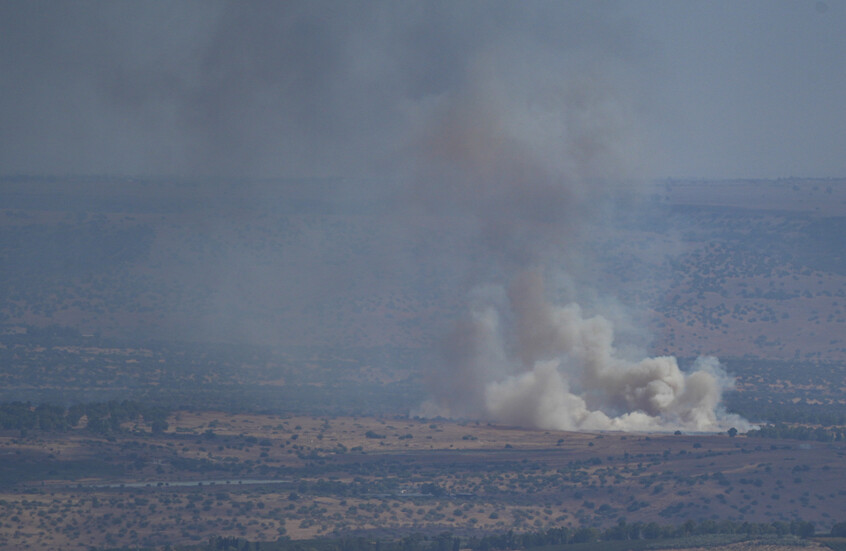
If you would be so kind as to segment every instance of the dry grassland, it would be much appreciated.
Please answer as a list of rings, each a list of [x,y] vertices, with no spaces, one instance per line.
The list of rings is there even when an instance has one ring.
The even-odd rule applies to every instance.
[[[237,536],[266,542],[284,535],[296,539],[342,534],[463,533],[504,530],[533,531],[559,526],[608,526],[621,520],[675,525],[690,519],[716,518],[757,522],[798,519],[815,521],[821,528],[839,520],[846,508],[844,446],[761,440],[719,435],[659,435],[564,433],[439,420],[351,417],[323,418],[180,411],[171,417],[167,434],[154,437],[144,425],[127,426],[127,432],[103,439],[79,430],[64,434],[38,434],[27,438],[0,435],[0,455],[5,473],[19,473],[15,481],[0,489],[0,549],[86,549],[91,546],[158,545],[204,541],[211,535]]]

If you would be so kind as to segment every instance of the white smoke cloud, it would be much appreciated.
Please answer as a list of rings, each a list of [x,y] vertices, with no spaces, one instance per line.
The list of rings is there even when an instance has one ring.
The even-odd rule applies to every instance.
[[[726,414],[718,409],[722,393],[733,383],[713,357],[699,358],[689,373],[682,372],[674,356],[649,357],[635,361],[621,356],[614,345],[614,334],[612,324],[600,315],[587,317],[576,303],[558,306],[545,301],[542,277],[536,272],[527,272],[519,275],[512,284],[505,302],[476,305],[452,345],[461,348],[453,351],[450,376],[446,383],[451,392],[441,392],[421,409],[420,414],[480,417],[517,425],[558,430],[666,431],[680,429],[692,431],[721,431],[733,426],[748,431],[750,424],[738,416]]]

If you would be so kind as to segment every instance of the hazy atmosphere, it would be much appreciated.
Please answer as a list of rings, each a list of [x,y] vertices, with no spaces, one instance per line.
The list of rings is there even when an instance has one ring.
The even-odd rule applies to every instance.
[[[846,368],[846,3],[839,1],[143,1],[28,1],[0,0],[0,548],[21,549],[319,549],[323,551],[564,551],[564,545],[621,549],[767,546],[767,551],[846,546]]]
[[[487,124],[514,124],[548,151],[568,143],[555,124],[529,128],[524,116],[550,109],[554,88],[576,94],[586,86],[601,88],[590,107],[593,126],[628,134],[632,142],[620,146],[636,176],[725,178],[828,177],[845,173],[846,114],[840,101],[846,82],[846,5],[839,1],[761,1],[741,2],[281,2],[3,2],[0,8],[0,120],[2,173],[285,177],[300,176],[368,176],[406,171],[432,118],[481,93],[486,101],[513,101],[507,120]]]
[[[846,14],[823,4],[726,4],[707,7],[693,3],[441,3],[84,3],[6,3],[3,24],[4,80],[2,169],[6,174],[164,176],[215,181],[252,178],[342,178],[331,193],[353,202],[372,200],[384,211],[382,233],[404,235],[393,247],[402,252],[429,230],[408,224],[406,218],[447,214],[455,246],[439,257],[440,270],[462,275],[456,302],[469,302],[469,313],[427,327],[445,354],[426,377],[433,398],[420,407],[419,414],[479,417],[544,428],[721,430],[749,424],[737,417],[724,421],[717,410],[722,390],[733,386],[714,358],[685,376],[673,356],[646,358],[649,334],[637,333],[623,354],[615,341],[614,318],[635,319],[643,313],[620,302],[616,292],[589,280],[591,237],[614,226],[616,204],[658,176],[814,175],[844,168],[839,146],[843,132],[834,92],[844,81],[839,32]],[[257,329],[242,317],[244,281],[261,281],[263,302],[285,303],[284,295],[320,295],[336,285],[322,279],[323,268],[300,266],[300,279],[318,281],[292,287],[275,267],[230,249],[214,260],[212,286],[219,305],[203,322],[256,341],[274,342],[273,328]],[[358,267],[374,293],[403,278],[424,256],[385,260],[378,249]],[[247,183],[228,189],[237,200],[264,202],[268,188]],[[207,231],[216,232],[228,222],[210,218]],[[810,148],[807,124],[819,124]],[[785,63],[783,51],[806,60]]]

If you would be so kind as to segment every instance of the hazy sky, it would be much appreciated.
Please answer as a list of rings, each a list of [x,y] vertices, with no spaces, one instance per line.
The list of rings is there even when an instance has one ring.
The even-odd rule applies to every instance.
[[[613,127],[625,129],[627,154],[636,158],[636,176],[728,178],[733,177],[846,176],[846,3],[833,1],[470,2],[163,2],[3,1],[0,12],[0,174],[70,174],[302,176],[361,176],[400,171],[427,134],[428,123],[447,99],[474,97],[480,87],[495,88],[506,108],[536,109],[565,81],[564,93],[590,89],[590,111],[602,116],[587,122],[605,125],[608,117],[620,117]],[[526,132],[536,133],[540,149],[560,137],[531,116]],[[589,78],[591,87],[573,86]]]

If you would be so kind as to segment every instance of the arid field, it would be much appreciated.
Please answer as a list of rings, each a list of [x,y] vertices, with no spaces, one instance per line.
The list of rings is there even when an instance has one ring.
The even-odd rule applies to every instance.
[[[679,524],[691,519],[769,522],[798,520],[813,521],[820,530],[840,520],[846,505],[844,444],[771,440],[728,435],[575,433],[517,429],[474,422],[396,418],[341,417],[325,418],[179,411],[171,416],[167,432],[154,436],[143,423],[125,427],[128,431],[100,438],[78,428],[65,433],[5,434],[0,440],[5,483],[1,495],[0,547],[85,549],[91,546],[159,545],[205,541],[209,535],[243,537],[255,541],[272,541],[282,536],[298,539],[344,534],[398,535],[416,532],[424,533],[540,530],[556,526],[610,526],[621,521]]]

